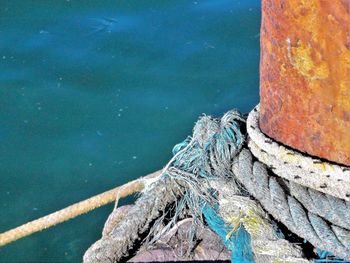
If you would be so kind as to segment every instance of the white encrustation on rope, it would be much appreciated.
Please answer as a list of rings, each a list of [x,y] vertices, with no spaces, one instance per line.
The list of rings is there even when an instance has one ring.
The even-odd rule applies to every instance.
[[[339,165],[321,160],[314,157],[308,156],[281,144],[268,137],[260,130],[259,123],[259,104],[249,115],[247,121],[247,131],[249,136],[248,145],[254,156],[260,161],[264,163],[277,175],[288,180],[296,183],[345,200],[350,201],[350,167]]]

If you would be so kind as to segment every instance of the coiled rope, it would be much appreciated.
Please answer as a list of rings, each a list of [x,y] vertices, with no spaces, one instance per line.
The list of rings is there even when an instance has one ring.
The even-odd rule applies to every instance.
[[[247,192],[237,185],[234,174],[231,168],[233,161],[245,143],[245,121],[237,111],[230,111],[220,119],[205,116],[201,117],[194,127],[193,136],[174,147],[174,156],[163,171],[163,175],[147,189],[143,193],[134,206],[124,217],[123,221],[116,224],[110,234],[103,236],[87,250],[84,256],[84,262],[88,263],[107,262],[124,262],[127,257],[133,254],[129,251],[146,231],[147,237],[142,239],[143,249],[151,247],[165,234],[175,226],[178,218],[186,215],[191,217],[194,227],[203,223],[203,214],[208,225],[219,235],[223,237],[225,245],[232,251],[232,262],[252,262],[252,251],[255,258],[265,263],[270,259],[276,262],[307,262],[297,244],[292,244],[275,233],[274,226],[258,203],[251,200]],[[193,229],[189,229],[187,243],[196,238]],[[216,207],[218,207],[223,218],[219,217]],[[164,214],[171,217],[164,220]],[[246,232],[252,236],[252,242]],[[224,217],[227,225],[223,221]]]
[[[316,190],[323,193],[345,200],[350,201],[350,167],[328,162],[315,157],[304,154],[275,141],[267,136],[260,130],[259,123],[259,105],[249,113],[247,121],[247,131],[250,138],[248,145],[254,156],[259,160],[264,163],[280,177],[296,183]]]
[[[348,168],[318,160],[289,149],[267,137],[260,131],[258,122],[259,116],[259,107],[257,107],[248,115],[247,130],[249,135],[248,144],[251,151],[244,148],[234,162],[233,170],[237,178],[244,186],[262,205],[272,216],[287,226],[291,231],[307,240],[316,247],[328,251],[344,259],[350,260],[350,206],[348,194],[349,185],[345,183],[348,179]]]
[[[255,198],[259,201],[269,214],[270,214],[276,219],[282,222],[291,231],[299,236],[304,238],[314,246],[324,250],[329,251],[342,258],[349,260],[350,258],[349,242],[350,232],[346,229],[331,223],[314,213],[306,209],[301,202],[288,193],[288,182],[279,180],[276,176],[271,175],[265,165],[258,161],[254,161],[251,152],[247,149],[243,149],[233,164],[233,170],[237,178]]]

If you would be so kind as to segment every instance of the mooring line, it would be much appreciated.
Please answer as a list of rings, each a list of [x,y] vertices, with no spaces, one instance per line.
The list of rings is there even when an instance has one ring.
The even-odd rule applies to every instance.
[[[69,220],[112,202],[116,200],[116,197],[123,198],[142,190],[157,177],[161,175],[162,170],[160,170],[143,177],[132,181],[125,184],[89,198],[74,204],[55,212],[35,220],[29,222],[20,226],[2,233],[0,233],[0,247],[22,238]]]

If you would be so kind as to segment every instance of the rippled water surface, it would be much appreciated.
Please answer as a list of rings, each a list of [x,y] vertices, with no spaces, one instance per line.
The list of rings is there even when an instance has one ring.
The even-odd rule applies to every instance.
[[[191,133],[192,125],[201,113],[220,115],[234,107],[247,112],[258,102],[258,79],[260,0],[155,1],[151,0],[90,1],[24,1],[2,1],[0,8],[0,232],[41,216],[160,168],[171,158],[171,147]],[[48,230],[23,239],[0,249],[0,262],[80,262],[84,251],[99,238],[105,219],[114,206],[110,205]]]

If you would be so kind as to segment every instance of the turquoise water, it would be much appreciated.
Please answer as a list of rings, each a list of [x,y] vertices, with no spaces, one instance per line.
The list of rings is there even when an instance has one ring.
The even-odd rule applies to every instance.
[[[258,102],[258,79],[260,0],[155,1],[151,0],[105,1],[2,1],[0,8],[0,225],[0,231],[6,230],[161,168],[171,156],[172,146],[190,134],[193,124],[201,113],[220,115],[235,106],[246,113]],[[99,237],[105,220],[114,205],[110,205],[48,230],[23,239],[0,249],[0,262],[80,262],[84,251]]]

